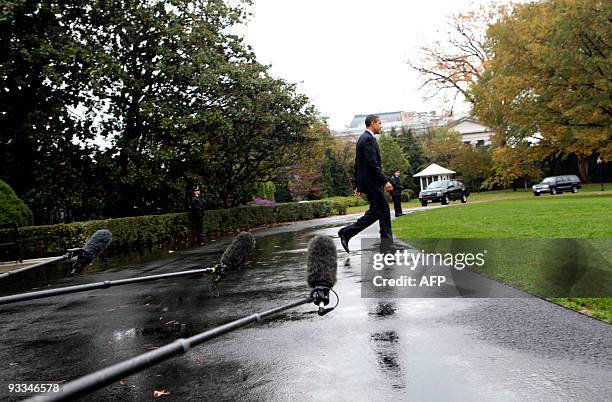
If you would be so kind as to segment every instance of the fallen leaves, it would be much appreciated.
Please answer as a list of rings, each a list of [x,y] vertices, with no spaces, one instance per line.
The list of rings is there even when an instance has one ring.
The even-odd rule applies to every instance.
[[[162,397],[160,396],[170,395],[170,392],[164,389],[165,390],[154,390],[153,393],[153,397]]]

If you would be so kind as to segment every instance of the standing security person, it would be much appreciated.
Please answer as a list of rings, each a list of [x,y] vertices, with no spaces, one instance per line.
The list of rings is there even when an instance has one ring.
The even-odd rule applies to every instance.
[[[400,170],[395,170],[393,175],[389,180],[393,187],[393,192],[392,190],[391,195],[394,204],[395,216],[396,218],[405,214],[402,213],[401,198],[401,192],[403,188],[400,178]]]
[[[360,197],[363,192],[371,205],[367,212],[354,223],[341,229],[338,233],[343,247],[349,253],[348,243],[351,238],[375,222],[379,220],[381,240],[393,242],[389,205],[386,198],[385,191],[390,192],[394,188],[382,172],[380,149],[374,135],[381,133],[382,121],[378,115],[368,115],[365,120],[366,129],[359,139],[356,146],[355,167],[355,197]]]
[[[200,190],[198,186],[194,186],[192,189],[191,212],[192,224],[194,229],[194,233],[198,244],[203,244],[203,233],[202,235],[203,225],[204,203],[200,197]]]

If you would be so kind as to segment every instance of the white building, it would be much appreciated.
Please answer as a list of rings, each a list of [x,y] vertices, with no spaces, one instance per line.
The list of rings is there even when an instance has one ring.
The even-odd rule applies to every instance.
[[[460,133],[464,143],[476,146],[483,146],[491,144],[491,137],[494,133],[493,131],[476,120],[470,117],[462,117],[447,124],[449,129]]]
[[[415,133],[426,131],[431,128],[445,126],[450,122],[447,118],[437,115],[435,111],[427,112],[416,112],[398,111],[394,112],[372,113],[379,115],[383,124],[383,131],[388,134],[392,129],[399,130],[402,128],[410,129]],[[346,129],[333,131],[334,136],[343,137],[355,142],[365,130],[365,119],[369,114],[359,114],[354,116],[351,122]]]
[[[436,112],[412,112],[399,111],[395,112],[376,113],[380,116],[383,123],[383,131],[388,133],[393,129],[400,130],[401,128],[410,129],[417,136],[422,133],[435,128],[446,126],[450,129],[461,134],[463,142],[475,146],[482,146],[491,144],[491,137],[494,132],[473,118],[469,117],[462,117],[455,120],[451,120],[436,114]],[[333,134],[339,137],[344,137],[354,142],[358,139],[365,129],[365,122],[366,114],[360,114],[354,116],[349,126],[344,130],[334,131]]]

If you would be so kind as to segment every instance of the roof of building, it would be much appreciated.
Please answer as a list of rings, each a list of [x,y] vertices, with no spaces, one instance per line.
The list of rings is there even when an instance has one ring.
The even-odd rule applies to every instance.
[[[398,112],[394,112],[374,113],[381,118],[383,122],[387,122],[388,123],[393,122],[402,121],[401,111],[396,111]],[[365,119],[369,114],[358,114],[360,115],[355,115],[350,124],[350,128],[365,128]]]
[[[413,175],[413,177],[417,177],[434,176],[446,174],[453,174],[457,172],[445,168],[437,164],[433,163],[428,166],[428,167],[421,171]]]
[[[459,124],[463,122],[467,121],[479,124],[483,124],[482,123],[475,119],[469,116],[464,116],[454,120],[450,121],[448,124],[449,127],[451,127]]]

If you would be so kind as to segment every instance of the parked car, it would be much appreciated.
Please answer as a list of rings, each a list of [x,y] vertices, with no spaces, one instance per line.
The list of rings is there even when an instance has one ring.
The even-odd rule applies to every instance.
[[[428,203],[439,202],[443,205],[447,205],[452,200],[459,200],[463,203],[466,203],[469,195],[469,191],[462,182],[455,180],[441,180],[433,182],[425,189],[419,193],[419,199],[422,205],[427,207]]]
[[[569,191],[577,194],[578,189],[582,187],[580,179],[575,175],[564,175],[560,176],[555,176],[547,177],[541,182],[531,187],[535,196],[539,196],[543,193],[549,193],[552,195],[558,194]]]

